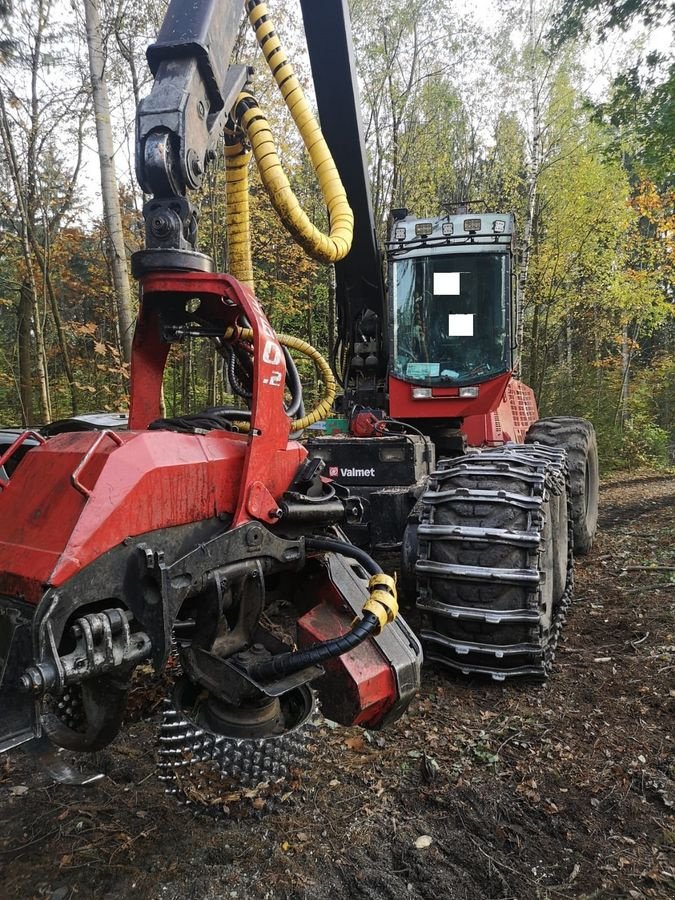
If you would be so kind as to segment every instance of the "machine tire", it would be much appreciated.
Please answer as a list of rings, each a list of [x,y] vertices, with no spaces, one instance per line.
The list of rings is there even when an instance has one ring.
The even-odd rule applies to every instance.
[[[571,513],[573,525],[573,547],[575,555],[586,555],[591,549],[596,531],[598,518],[599,472],[596,434],[592,423],[585,419],[573,417],[550,417],[538,420],[529,429],[525,438],[527,444],[538,443],[551,447],[559,447],[567,451],[570,481],[571,503]]]
[[[42,717],[42,729],[56,746],[76,752],[94,752],[105,748],[117,735],[120,730],[125,710],[129,685],[127,679],[109,674],[87,680],[80,685],[67,688],[63,695],[53,698],[52,708],[47,708]],[[65,696],[69,697],[69,703],[78,706],[73,716],[65,716],[58,708],[60,699]]]
[[[512,444],[440,463],[422,500],[423,508],[418,527],[417,606],[422,618],[421,636],[426,658],[466,674],[485,674],[497,680],[520,675],[543,679],[549,675],[563,619],[571,598],[573,578],[567,495],[567,467],[563,452]]]

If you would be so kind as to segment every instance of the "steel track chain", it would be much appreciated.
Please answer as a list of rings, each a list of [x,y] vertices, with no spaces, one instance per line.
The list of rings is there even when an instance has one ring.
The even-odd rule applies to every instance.
[[[422,614],[421,636],[426,659],[468,674],[483,674],[500,681],[515,675],[544,679],[549,675],[573,590],[572,519],[566,451],[537,445],[508,444],[440,462],[422,499],[423,508],[418,529],[417,606]],[[567,497],[567,558],[561,595],[546,600],[546,577],[542,573],[546,506],[551,517],[553,497]],[[480,559],[487,556],[488,565]]]

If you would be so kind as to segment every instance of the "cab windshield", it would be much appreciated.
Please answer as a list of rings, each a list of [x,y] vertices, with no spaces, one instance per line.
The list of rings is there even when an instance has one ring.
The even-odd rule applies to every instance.
[[[474,253],[473,254],[431,255],[395,260],[391,280],[394,295],[393,352],[392,374],[407,381],[428,384],[459,384],[476,383],[508,370],[510,365],[508,307],[509,291],[508,254]]]

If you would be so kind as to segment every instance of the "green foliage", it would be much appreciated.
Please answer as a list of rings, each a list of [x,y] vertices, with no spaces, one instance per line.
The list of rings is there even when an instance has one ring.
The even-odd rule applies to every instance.
[[[636,178],[648,176],[665,187],[673,184],[673,143],[675,139],[675,64],[671,55],[653,52],[640,56],[614,79],[609,99],[594,106],[597,119],[608,124],[614,132],[610,150],[621,158]],[[638,25],[645,29],[660,27],[665,29],[675,24],[675,4],[670,0],[564,0],[550,36],[552,44],[558,48],[564,43],[592,33],[602,42],[613,32]]]
[[[663,22],[672,21],[675,16],[675,8],[671,0],[564,0],[556,18],[553,34],[557,43],[576,38],[583,34],[585,30],[591,27],[597,30],[603,39],[607,37],[607,33],[614,29],[627,29],[633,22],[638,22],[647,27]]]
[[[673,146],[675,142],[675,63],[666,64],[666,58],[653,52],[642,62],[636,63],[618,76],[613,82],[611,96],[606,102],[597,104],[594,113],[597,120],[609,125],[614,136],[608,149],[614,157],[622,159],[635,179],[648,174],[665,189],[673,185]]]

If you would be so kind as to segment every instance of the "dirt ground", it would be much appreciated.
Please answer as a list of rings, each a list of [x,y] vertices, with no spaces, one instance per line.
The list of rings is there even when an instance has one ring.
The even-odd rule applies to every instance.
[[[426,670],[423,689],[404,719],[381,734],[319,726],[313,737],[313,751],[294,793],[272,813],[222,823],[198,817],[165,794],[153,771],[159,696],[145,685],[139,687],[130,722],[114,744],[90,763],[106,773],[106,779],[86,789],[56,785],[20,750],[0,759],[0,799],[3,825],[0,837],[0,898],[202,900],[221,898],[280,898],[298,900],[358,898],[440,898],[675,897],[675,621],[675,477],[660,472],[615,476],[603,484],[600,533],[591,555],[578,563],[576,597],[557,656],[554,675],[546,686],[470,682]]]

